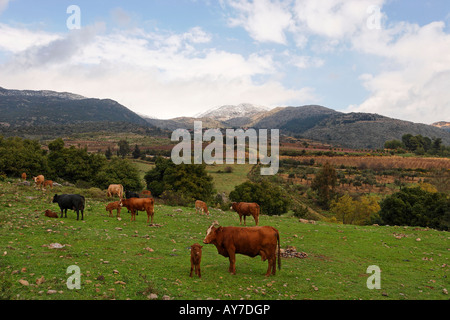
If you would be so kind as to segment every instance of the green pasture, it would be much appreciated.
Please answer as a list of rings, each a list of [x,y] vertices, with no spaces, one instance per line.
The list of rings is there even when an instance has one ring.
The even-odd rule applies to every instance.
[[[282,267],[275,276],[264,277],[268,264],[260,259],[237,255],[237,275],[228,274],[228,259],[219,255],[214,245],[204,245],[201,267],[202,278],[190,277],[190,244],[201,243],[212,220],[218,220],[222,226],[239,226],[237,213],[211,209],[211,216],[195,214],[194,207],[172,207],[156,204],[154,226],[148,226],[146,214],[141,211],[134,222],[130,222],[130,214],[123,208],[120,220],[108,216],[104,208],[109,201],[99,194],[95,195],[85,190],[64,187],[47,192],[37,191],[33,187],[17,186],[15,181],[0,182],[0,299],[24,300],[121,299],[146,300],[152,298],[161,299],[165,298],[194,300],[201,299],[297,300],[308,299],[373,299],[378,300],[449,299],[450,281],[450,256],[449,233],[421,228],[407,227],[352,226],[326,223],[304,224],[290,216],[260,216],[260,225],[269,225],[279,229],[282,249],[291,246],[307,254],[307,258],[282,258]],[[84,221],[77,221],[75,212],[69,211],[67,219],[50,219],[42,215],[46,209],[59,210],[57,204],[51,204],[53,193],[76,193],[85,194],[87,202]],[[375,264],[381,268],[381,289],[368,289],[366,283],[369,275],[366,268]],[[69,290],[66,283],[71,274],[66,273],[68,266],[77,265],[81,272],[81,288]],[[51,249],[52,242],[64,245],[59,249]],[[247,219],[248,226],[254,226],[254,219]]]

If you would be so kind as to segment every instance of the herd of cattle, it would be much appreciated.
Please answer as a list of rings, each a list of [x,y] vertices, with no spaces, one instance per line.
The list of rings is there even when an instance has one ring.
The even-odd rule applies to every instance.
[[[244,216],[244,225],[246,225],[246,216],[252,216],[255,221],[256,227],[220,227],[215,220],[207,230],[207,234],[203,241],[204,244],[214,244],[220,255],[230,258],[229,273],[236,274],[235,262],[236,262],[235,254],[242,254],[252,257],[261,256],[262,261],[268,260],[268,269],[265,276],[275,275],[276,271],[277,252],[278,254],[278,269],[281,269],[280,250],[280,238],[278,230],[269,226],[258,227],[260,208],[258,204],[240,202],[232,204],[231,208],[238,213],[241,225]],[[154,201],[150,191],[146,190],[140,193],[125,191],[121,184],[113,184],[108,187],[107,197],[119,196],[119,201],[112,202],[106,205],[106,210],[112,217],[112,211],[117,209],[117,216],[120,217],[121,208],[126,207],[131,213],[131,221],[135,221],[137,211],[147,211],[147,223],[153,224],[154,210]],[[67,210],[74,210],[77,214],[77,220],[79,220],[79,212],[84,221],[85,197],[78,194],[64,194],[60,195],[54,194],[53,203],[57,203],[61,213],[60,217],[63,218],[63,213],[67,219]],[[194,269],[196,274],[201,277],[200,267],[202,246],[196,242],[191,248],[191,277]],[[42,175],[33,178],[38,188],[53,187],[52,181],[46,181]],[[197,200],[195,204],[196,213],[209,214],[208,208],[205,202]],[[52,218],[58,218],[58,214],[46,209],[45,216]],[[21,178],[26,180],[25,172]]]

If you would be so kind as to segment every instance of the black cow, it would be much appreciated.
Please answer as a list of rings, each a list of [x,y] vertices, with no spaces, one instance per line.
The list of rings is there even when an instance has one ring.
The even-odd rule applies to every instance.
[[[81,211],[82,216],[82,220],[84,220],[84,216],[85,200],[84,196],[83,196],[76,194],[68,194],[58,195],[56,193],[53,199],[53,203],[58,203],[59,206],[61,210],[61,219],[63,216],[63,209],[65,212],[65,218],[67,218],[67,211],[68,209],[76,211],[77,215],[77,220],[79,220],[79,211]]]
[[[125,191],[125,197],[126,199],[135,198],[140,198],[139,194],[135,192],[129,191]]]

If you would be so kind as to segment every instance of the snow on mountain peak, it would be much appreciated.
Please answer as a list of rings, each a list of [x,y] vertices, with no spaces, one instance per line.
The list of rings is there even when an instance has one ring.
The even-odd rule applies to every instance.
[[[213,108],[203,113],[198,114],[196,117],[199,118],[208,118],[220,121],[226,121],[234,118],[243,117],[250,117],[258,113],[266,112],[270,109],[263,106],[259,106],[248,103],[242,103],[238,105],[225,105],[218,107]]]

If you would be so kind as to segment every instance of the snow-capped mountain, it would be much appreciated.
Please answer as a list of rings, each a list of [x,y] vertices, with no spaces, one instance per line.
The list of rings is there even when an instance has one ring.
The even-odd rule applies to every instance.
[[[69,100],[79,100],[86,99],[86,97],[80,95],[67,92],[58,92],[46,90],[35,91],[33,90],[10,90],[0,87],[0,96],[12,97],[16,96],[27,97],[42,97],[57,98]]]
[[[268,108],[263,106],[259,106],[247,103],[243,103],[238,105],[224,105],[219,107],[213,108],[203,113],[197,115],[196,118],[207,118],[219,121],[225,121],[236,118],[247,117],[252,117],[260,113],[264,113],[270,110]]]

